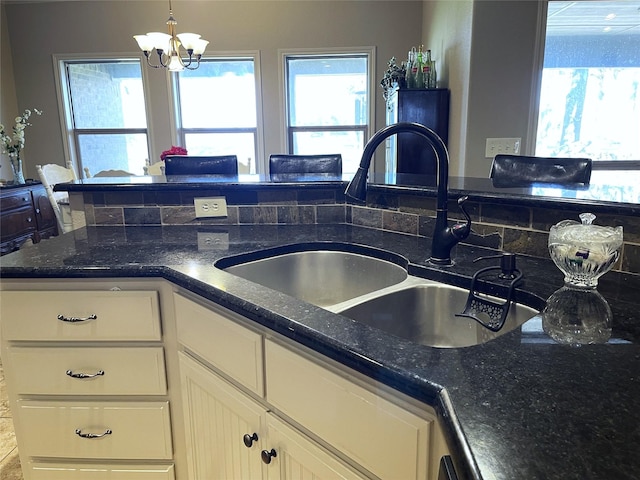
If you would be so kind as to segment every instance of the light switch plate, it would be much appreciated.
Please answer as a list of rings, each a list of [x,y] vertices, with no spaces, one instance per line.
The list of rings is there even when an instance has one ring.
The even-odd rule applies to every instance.
[[[215,217],[227,217],[227,206],[225,197],[210,197],[208,198],[195,198],[194,201],[196,218]]]

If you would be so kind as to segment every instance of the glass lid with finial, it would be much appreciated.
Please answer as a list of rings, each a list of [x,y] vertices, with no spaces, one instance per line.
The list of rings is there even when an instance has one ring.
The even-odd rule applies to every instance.
[[[551,227],[548,246],[551,258],[565,276],[565,283],[573,286],[589,288],[595,288],[599,277],[609,271],[617,261],[623,240],[623,230],[621,226],[616,227],[600,226],[592,223],[596,217],[593,213],[583,213],[579,215],[581,222],[570,220],[564,220]]]

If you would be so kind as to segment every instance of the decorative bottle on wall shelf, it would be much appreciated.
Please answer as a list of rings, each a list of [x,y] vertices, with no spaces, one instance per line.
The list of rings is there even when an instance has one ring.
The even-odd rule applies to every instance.
[[[408,58],[405,72],[405,81],[407,88],[416,88],[415,81],[415,77],[414,66],[417,70],[416,63],[416,49],[417,48],[413,47],[408,53]]]
[[[425,78],[425,88],[437,88],[437,77],[435,65],[435,61],[432,58],[430,49],[426,51],[426,65],[428,65],[428,74]]]
[[[423,46],[421,45],[418,49],[417,56],[414,69],[415,73],[415,88],[424,88],[424,74],[423,70],[424,64],[424,56],[422,50]]]

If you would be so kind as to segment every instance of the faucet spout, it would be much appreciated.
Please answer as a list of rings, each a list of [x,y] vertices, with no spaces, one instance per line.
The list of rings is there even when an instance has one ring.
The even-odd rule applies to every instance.
[[[390,125],[380,130],[373,135],[365,146],[358,169],[345,191],[346,196],[361,202],[366,200],[366,185],[369,167],[376,148],[389,136],[399,133],[414,133],[425,138],[433,149],[436,157],[437,169],[436,221],[432,239],[431,262],[440,265],[452,265],[451,251],[455,245],[469,235],[471,228],[471,219],[462,206],[467,197],[461,198],[458,203],[466,219],[465,223],[459,224],[449,227],[447,215],[449,167],[449,155],[446,146],[441,138],[432,130],[421,124],[415,123],[402,122]]]

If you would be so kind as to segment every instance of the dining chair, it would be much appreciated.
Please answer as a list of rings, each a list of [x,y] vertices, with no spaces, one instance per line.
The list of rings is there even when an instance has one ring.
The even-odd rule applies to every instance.
[[[494,157],[489,175],[495,187],[527,187],[537,183],[553,184],[564,186],[589,186],[592,168],[592,160],[584,158],[570,158],[540,157],[499,154]]]
[[[284,154],[271,154],[269,160],[269,173],[274,174],[316,173],[330,173],[338,175],[342,175],[342,159],[341,154],[300,155]]]
[[[177,155],[165,156],[165,175],[205,175],[209,174],[228,175],[238,175],[238,166],[237,155],[207,156]]]
[[[37,172],[40,180],[44,187],[55,214],[61,232],[66,233],[73,230],[73,225],[69,200],[68,192],[54,192],[53,188],[56,184],[75,181],[77,177],[73,168],[64,167],[57,164],[47,164],[45,165],[36,165]]]

